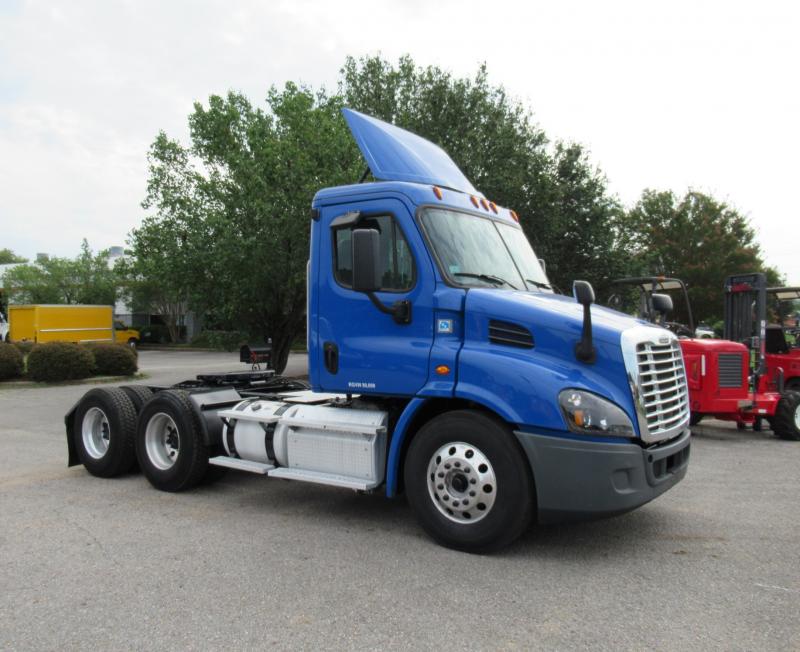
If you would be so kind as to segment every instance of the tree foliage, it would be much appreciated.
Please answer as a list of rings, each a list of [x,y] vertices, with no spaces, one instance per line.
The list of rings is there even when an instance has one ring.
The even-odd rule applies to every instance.
[[[731,274],[763,271],[767,273],[770,284],[778,285],[782,281],[777,271],[766,266],[753,229],[747,218],[728,205],[700,192],[689,190],[682,198],[669,191],[645,190],[638,202],[627,215],[623,239],[638,273],[647,274],[660,274],[680,278],[687,284],[695,320],[709,322],[721,319],[723,310],[723,288],[725,277]]]
[[[601,297],[608,294],[609,281],[632,271],[665,271],[688,276],[698,301],[710,305],[719,297],[720,282],[699,272],[705,249],[689,262],[680,262],[680,248],[691,225],[701,248],[718,250],[719,271],[762,263],[750,229],[730,209],[694,192],[680,203],[670,195],[648,192],[628,215],[608,189],[606,178],[590,161],[587,151],[577,143],[551,142],[529,111],[499,86],[491,85],[484,65],[470,78],[458,78],[435,66],[419,67],[407,56],[395,64],[380,57],[345,60],[336,94],[288,83],[282,90],[270,88],[264,106],[256,106],[239,93],[210,97],[206,103],[196,103],[188,119],[191,142],[185,145],[160,132],[151,146],[145,221],[128,239],[133,257],[127,267],[128,287],[135,304],[152,306],[176,334],[178,316],[189,308],[204,316],[207,328],[274,338],[276,369],[284,368],[292,340],[302,331],[305,311],[305,273],[309,240],[308,212],[315,192],[324,187],[356,182],[365,166],[339,110],[345,105],[402,126],[442,146],[485,197],[516,210],[536,252],[548,262],[548,273],[554,284],[567,292],[576,277],[591,280]]]
[[[0,264],[21,263],[27,262],[27,259],[14,253],[10,248],[4,248],[0,250]]]
[[[114,304],[116,299],[118,280],[114,270],[109,267],[108,251],[94,253],[85,238],[82,243],[81,254],[74,259],[51,257],[32,263],[22,264],[7,271],[4,275],[5,290],[11,303],[95,304]]]
[[[303,328],[305,317],[305,275],[309,244],[309,210],[315,192],[323,186],[351,182],[358,175],[359,154],[342,121],[340,97],[289,84],[282,90],[270,89],[265,109],[254,107],[242,94],[230,93],[225,97],[211,96],[207,105],[196,104],[189,120],[192,147],[184,147],[161,133],[150,150],[150,181],[144,207],[152,212],[130,238],[136,276],[141,283],[147,282],[172,302],[183,301],[206,317],[209,325],[273,338],[275,367],[283,370],[292,342]]]

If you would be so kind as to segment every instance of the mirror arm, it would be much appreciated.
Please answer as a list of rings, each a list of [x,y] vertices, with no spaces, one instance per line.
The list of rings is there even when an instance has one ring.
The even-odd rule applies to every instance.
[[[387,306],[381,302],[374,292],[365,292],[375,307],[382,313],[391,315],[396,323],[403,325],[411,323],[411,314],[412,316],[411,302],[407,300],[402,300],[394,302],[391,306]]]
[[[591,311],[590,310],[591,304],[587,302],[583,304],[583,324],[581,340],[575,345],[575,354],[577,359],[589,364],[594,363],[596,359],[596,350],[593,345]]]

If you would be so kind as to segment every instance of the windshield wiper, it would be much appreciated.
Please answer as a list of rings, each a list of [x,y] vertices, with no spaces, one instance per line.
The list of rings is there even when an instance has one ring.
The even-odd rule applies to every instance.
[[[513,289],[517,290],[518,288],[506,280],[494,275],[459,272],[454,272],[453,276],[461,276],[480,279],[498,285],[507,285]]]
[[[548,289],[552,290],[552,286],[546,283],[526,278],[527,279],[524,279],[526,282],[531,284],[538,288],[544,289]]]

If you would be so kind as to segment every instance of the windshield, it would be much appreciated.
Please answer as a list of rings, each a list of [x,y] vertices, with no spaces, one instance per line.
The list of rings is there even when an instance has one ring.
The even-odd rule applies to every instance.
[[[550,289],[549,282],[532,248],[519,228],[490,219],[456,211],[436,208],[425,210],[421,219],[443,271],[451,281],[459,285],[479,287],[499,287],[535,290]]]

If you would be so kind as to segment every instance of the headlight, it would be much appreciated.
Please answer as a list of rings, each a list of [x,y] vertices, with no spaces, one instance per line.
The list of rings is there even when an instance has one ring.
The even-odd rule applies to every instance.
[[[574,389],[566,389],[559,394],[559,403],[570,431],[585,435],[629,437],[635,436],[634,428],[631,421],[624,411],[614,403],[588,392]]]

